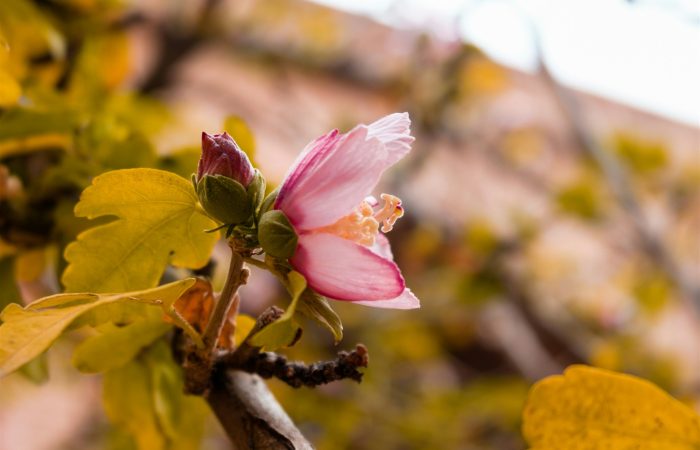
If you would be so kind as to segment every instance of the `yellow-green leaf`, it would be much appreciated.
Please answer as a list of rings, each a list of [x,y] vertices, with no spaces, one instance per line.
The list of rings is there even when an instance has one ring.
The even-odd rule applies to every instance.
[[[208,410],[202,398],[185,395],[183,377],[181,369],[173,360],[170,349],[164,340],[158,340],[138,357],[119,369],[110,371],[105,374],[104,391],[105,410],[110,421],[130,433],[134,438],[140,450],[166,449],[171,450],[188,450],[200,448],[200,443]]]
[[[43,352],[71,325],[87,323],[96,324],[112,321],[119,322],[124,319],[124,306],[130,304],[149,304],[161,306],[173,302],[196,282],[193,277],[148,290],[118,294],[94,294],[90,293],[60,294],[43,298],[23,308],[16,304],[11,304],[6,307],[0,316],[3,323],[0,327],[0,378],[25,364]]]
[[[21,87],[15,78],[10,75],[6,70],[0,69],[0,106],[6,107],[15,105],[19,99],[22,93]]]
[[[307,284],[306,279],[299,273],[295,271],[291,271],[287,276],[287,280],[286,287],[292,298],[289,306],[282,316],[277,320],[264,328],[252,337],[250,343],[255,346],[260,347],[267,351],[273,351],[279,348],[291,345],[295,340],[299,331],[300,327],[293,318],[299,298],[306,288]]]
[[[559,449],[576,450],[624,450],[643,449],[666,450],[700,450],[700,416],[653,384],[637,377],[585,366],[571,366],[562,375],[549,377],[535,384],[530,393],[523,415],[523,433],[532,450],[555,450]]]
[[[166,448],[166,438],[160,429],[157,419],[153,402],[153,390],[148,367],[138,360],[132,360],[127,364],[117,369],[109,371],[104,375],[103,388],[103,402],[106,414],[110,422],[124,429],[133,436],[140,450],[161,450]]]
[[[69,264],[61,278],[68,291],[118,292],[151,287],[156,285],[168,264],[191,268],[200,268],[206,264],[219,234],[204,232],[218,225],[206,216],[198,206],[196,194],[190,182],[179,176],[168,172],[152,169],[125,169],[105,173],[95,178],[92,185],[84,191],[75,209],[76,216],[92,218],[109,215],[120,217],[116,221],[90,229],[80,234],[77,239],[66,248],[65,257]]]
[[[132,360],[143,348],[151,344],[169,330],[171,326],[161,320],[155,319],[144,319],[122,327],[115,327],[101,334],[92,337],[82,342],[76,349],[73,355],[72,362],[75,367],[82,372],[91,373],[97,373],[102,372],[120,367]]]

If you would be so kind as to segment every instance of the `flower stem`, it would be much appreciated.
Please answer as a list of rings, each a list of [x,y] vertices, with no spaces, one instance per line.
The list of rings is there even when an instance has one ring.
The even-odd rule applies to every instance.
[[[238,308],[238,302],[234,302],[239,287],[247,281],[248,270],[243,267],[244,257],[231,246],[232,253],[227,276],[224,287],[212,313],[209,321],[205,329],[203,337],[205,348],[210,355],[214,350],[225,321],[229,314],[229,311],[232,306]]]

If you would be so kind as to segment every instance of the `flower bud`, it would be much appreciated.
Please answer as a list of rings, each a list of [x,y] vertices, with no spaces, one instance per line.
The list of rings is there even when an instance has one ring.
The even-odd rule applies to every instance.
[[[196,189],[199,200],[206,212],[213,218],[227,225],[235,225],[245,223],[251,218],[253,211],[250,200],[245,188],[238,182],[223,175],[209,175],[205,174],[196,184]]]
[[[247,155],[241,150],[233,139],[225,132],[221,134],[210,135],[203,131],[202,136],[202,154],[198,165],[196,181],[199,183],[205,175],[220,175],[235,180],[245,188],[252,182],[255,172]]]

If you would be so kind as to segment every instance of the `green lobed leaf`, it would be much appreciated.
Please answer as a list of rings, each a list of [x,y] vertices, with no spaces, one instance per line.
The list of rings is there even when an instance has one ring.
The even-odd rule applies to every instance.
[[[77,324],[97,324],[124,318],[123,306],[130,304],[147,304],[165,306],[171,304],[196,282],[193,277],[148,290],[118,294],[94,294],[90,293],[58,294],[38,300],[23,308],[16,304],[11,304],[5,308],[0,317],[3,323],[0,327],[0,378],[24,365],[42,353],[70,326]]]
[[[336,343],[342,340],[343,336],[343,326],[340,318],[330,305],[326,298],[316,293],[310,289],[305,289],[300,298],[297,309],[300,313],[312,319],[330,331],[333,335]]]
[[[66,248],[65,257],[69,264],[63,275],[62,280],[68,291],[118,292],[152,287],[156,285],[168,264],[191,268],[201,268],[208,262],[211,251],[218,237],[218,233],[205,233],[204,230],[215,228],[217,224],[204,214],[197,202],[197,197],[190,182],[175,174],[155,169],[125,169],[105,173],[95,178],[92,185],[84,191],[74,213],[80,217],[94,218],[108,215],[120,217],[116,221],[95,227],[80,234],[77,239]]]
[[[99,373],[118,368],[124,365],[134,358],[142,349],[150,345],[157,339],[161,337],[171,329],[171,325],[157,319],[144,319],[122,327],[115,327],[103,333],[85,340],[75,349],[72,359],[72,363],[79,371],[87,373]]]
[[[299,273],[295,271],[291,271],[287,276],[287,283],[286,287],[292,298],[287,309],[279,319],[264,328],[252,337],[250,343],[255,346],[260,347],[267,351],[273,351],[279,348],[291,345],[297,337],[300,327],[293,318],[299,299],[307,286],[306,279]]]

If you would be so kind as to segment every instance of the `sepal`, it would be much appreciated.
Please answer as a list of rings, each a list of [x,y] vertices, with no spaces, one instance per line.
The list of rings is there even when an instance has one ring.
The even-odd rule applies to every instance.
[[[266,253],[271,256],[282,259],[288,259],[292,257],[297,249],[298,237],[293,227],[283,212],[279,210],[272,210],[264,213],[261,217],[258,224],[258,240],[261,246]]]

